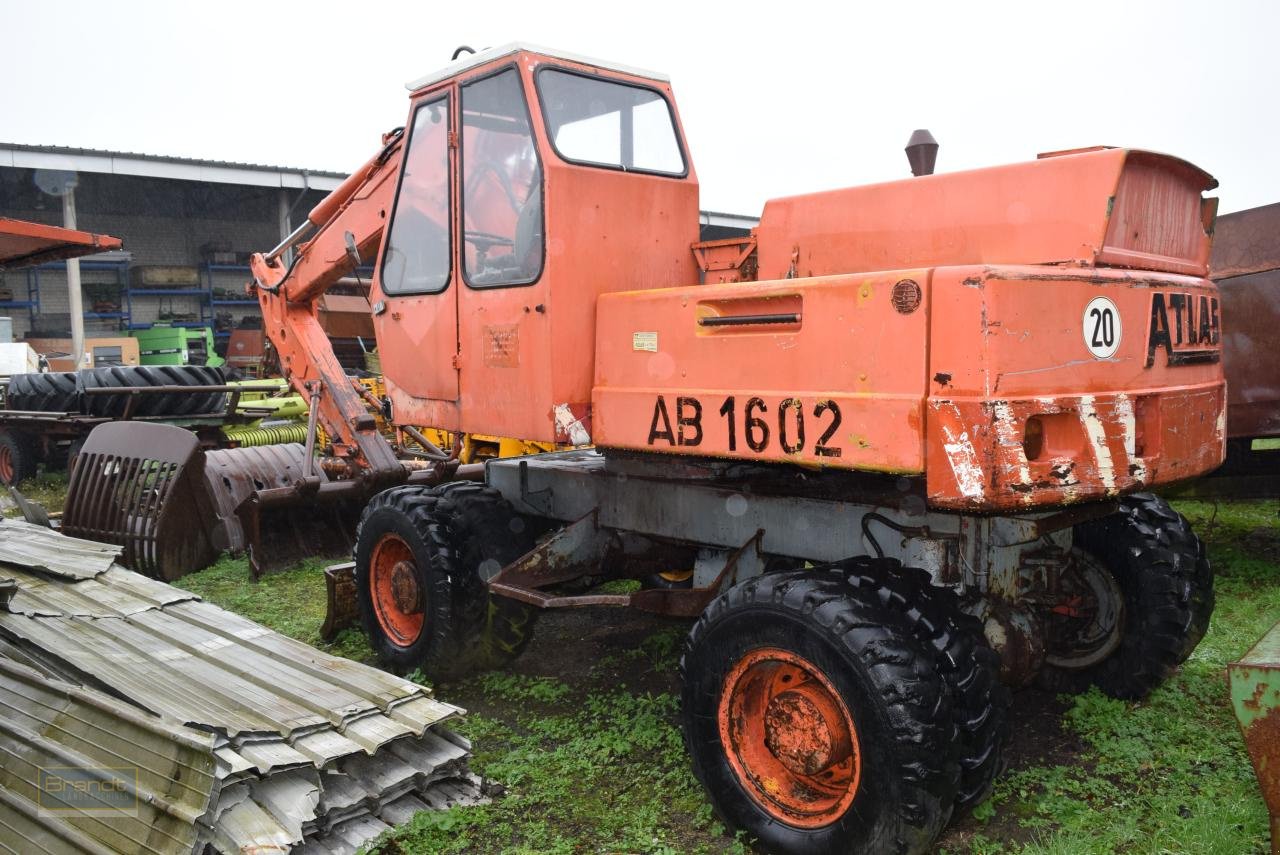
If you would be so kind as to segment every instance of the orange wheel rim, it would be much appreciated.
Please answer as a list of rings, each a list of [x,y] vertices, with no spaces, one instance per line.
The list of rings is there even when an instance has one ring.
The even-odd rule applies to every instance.
[[[417,640],[422,631],[424,619],[421,597],[412,550],[400,536],[388,533],[382,536],[373,547],[370,563],[370,587],[375,616],[381,629],[392,642],[402,647],[407,647]]]
[[[13,458],[11,449],[7,446],[0,445],[0,481],[6,484],[11,484],[13,479],[14,471]]]
[[[839,819],[854,801],[861,777],[861,755],[855,724],[842,697],[824,673],[802,656],[777,648],[760,648],[747,653],[725,677],[718,712],[719,735],[731,767],[746,793],[771,816],[787,824],[805,828],[823,827]]]

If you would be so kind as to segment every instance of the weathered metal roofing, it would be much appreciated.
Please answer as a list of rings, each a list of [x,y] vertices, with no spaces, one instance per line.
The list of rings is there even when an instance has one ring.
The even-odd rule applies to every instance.
[[[208,811],[216,783],[214,737],[144,713],[117,699],[56,680],[22,665],[0,658],[0,851],[62,853],[115,851],[123,853],[194,852],[199,834],[196,821]],[[101,780],[97,775],[120,783],[119,792],[107,794],[88,789],[75,800],[59,793],[57,782]]]
[[[376,669],[329,655],[162,583],[114,566],[89,578],[70,579],[11,564],[0,569],[18,588],[7,605],[0,604],[0,661],[9,669],[36,668],[50,684],[75,684],[82,697],[98,697],[207,745],[217,769],[207,812],[193,820],[198,845],[229,852],[281,850],[302,846],[304,851],[348,853],[418,810],[480,800],[479,780],[466,769],[470,744],[439,725],[461,711],[430,696],[428,689]],[[0,796],[0,826],[30,824],[54,836],[60,827],[24,813],[24,807]],[[33,565],[57,564],[47,553],[66,538],[23,539]],[[0,725],[0,756],[19,736]],[[0,711],[12,694],[0,684]],[[156,846],[161,851],[192,851],[175,845]]]
[[[122,551],[118,546],[63,536],[47,528],[16,519],[7,519],[0,523],[0,562],[45,571],[70,579],[88,579],[106,571]]]

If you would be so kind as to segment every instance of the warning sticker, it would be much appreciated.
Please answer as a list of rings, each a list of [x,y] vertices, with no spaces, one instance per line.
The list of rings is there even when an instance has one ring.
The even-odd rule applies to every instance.
[[[656,331],[639,331],[633,333],[633,350],[637,351],[658,352],[658,335]]]

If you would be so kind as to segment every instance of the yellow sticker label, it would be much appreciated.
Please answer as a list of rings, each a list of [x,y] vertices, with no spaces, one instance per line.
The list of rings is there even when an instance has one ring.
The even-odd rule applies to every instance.
[[[658,352],[658,335],[656,331],[649,331],[639,332],[633,332],[633,350],[637,351]]]

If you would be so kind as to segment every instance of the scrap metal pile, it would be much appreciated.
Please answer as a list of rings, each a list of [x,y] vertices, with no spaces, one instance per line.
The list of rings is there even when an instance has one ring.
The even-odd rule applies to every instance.
[[[420,685],[323,652],[115,564],[119,548],[69,537],[22,521],[5,520],[0,532],[0,851],[99,852],[297,851],[311,853],[348,853],[419,811],[482,801],[480,780],[467,769],[469,743],[442,725],[462,710],[436,700]],[[100,787],[74,793],[49,785],[49,770],[64,770],[59,779],[94,780]]]

